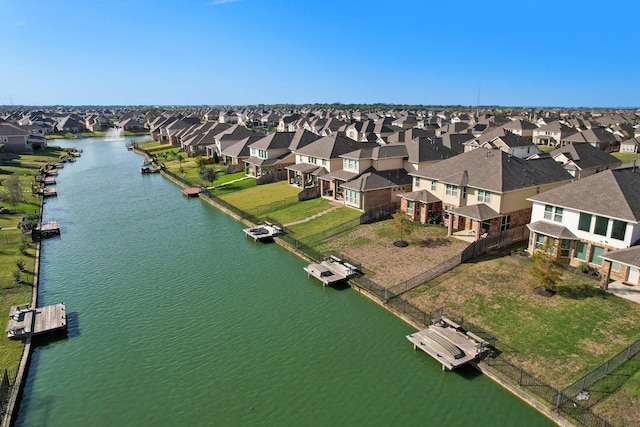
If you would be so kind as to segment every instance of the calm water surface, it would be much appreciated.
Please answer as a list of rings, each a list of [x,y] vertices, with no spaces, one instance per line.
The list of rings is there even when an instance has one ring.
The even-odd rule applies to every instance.
[[[439,364],[422,352],[415,352],[405,336],[415,330],[354,291],[326,288],[303,272],[304,262],[275,244],[257,244],[243,235],[242,225],[198,199],[184,198],[179,188],[158,174],[141,175],[141,157],[125,149],[125,141],[86,140],[61,141],[60,145],[84,148],[82,158],[60,171],[57,187],[59,196],[46,202],[44,220],[60,220],[62,237],[44,242],[41,271],[40,306],[65,301],[69,318],[69,337],[41,346],[34,351],[17,422],[17,426],[243,426],[247,425],[362,426],[418,425],[437,426],[549,426],[553,423],[471,368],[443,373]]]

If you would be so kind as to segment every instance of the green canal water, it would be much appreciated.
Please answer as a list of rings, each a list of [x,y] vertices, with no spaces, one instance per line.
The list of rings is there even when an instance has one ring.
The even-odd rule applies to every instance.
[[[443,373],[440,365],[425,354],[414,350],[404,336],[415,330],[355,291],[326,288],[303,272],[304,261],[275,244],[257,243],[243,236],[241,224],[198,199],[185,198],[178,187],[158,174],[144,176],[138,171],[143,158],[126,150],[124,141],[86,140],[59,141],[64,146],[83,147],[82,158],[61,170],[57,181],[58,197],[46,201],[44,219],[60,221],[62,235],[43,244],[40,285],[40,306],[65,301],[69,319],[68,337],[40,345],[33,353],[16,425],[21,426],[334,426],[385,426],[398,425],[457,426],[550,426],[549,420],[472,368]]]

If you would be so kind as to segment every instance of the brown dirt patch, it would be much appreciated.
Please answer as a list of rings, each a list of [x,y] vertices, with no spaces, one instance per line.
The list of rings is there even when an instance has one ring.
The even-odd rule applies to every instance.
[[[338,236],[328,239],[320,245],[319,250],[324,253],[332,251],[342,254],[361,264],[366,275],[381,286],[390,287],[420,274],[459,253],[468,246],[467,242],[448,237],[446,228],[439,226],[414,226],[414,231],[409,235],[402,235],[402,239],[410,244],[405,247],[398,247],[393,244],[401,237],[391,232],[391,221],[381,221],[371,224],[362,225]]]

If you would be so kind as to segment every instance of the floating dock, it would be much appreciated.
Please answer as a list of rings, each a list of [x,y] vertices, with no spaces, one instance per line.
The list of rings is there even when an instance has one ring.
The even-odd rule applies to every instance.
[[[160,166],[156,166],[146,165],[148,166],[143,166],[140,168],[140,172],[144,174],[147,173],[158,173],[161,169],[161,167]]]
[[[44,187],[39,189],[38,188],[38,193],[44,197],[57,196],[57,189],[54,187]]]
[[[308,275],[320,280],[323,284],[325,286],[344,281],[354,276],[358,273],[358,269],[352,265],[344,262],[340,259],[333,256],[328,256],[319,264],[313,263],[304,268]]]
[[[67,330],[67,320],[64,302],[52,305],[33,309],[29,308],[29,304],[24,304],[10,307],[10,318],[5,329],[8,337],[16,339],[28,337],[56,331]]]
[[[198,196],[202,190],[202,188],[198,187],[194,187],[190,188],[184,188],[181,192],[185,195],[189,197],[198,197]]]
[[[45,238],[60,234],[60,227],[58,221],[52,221],[43,223],[35,227],[33,231],[38,237]]]
[[[282,228],[278,226],[274,225],[270,223],[263,223],[255,227],[243,229],[244,232],[250,237],[254,238],[254,240],[264,240],[271,239],[276,236],[282,233]]]
[[[488,351],[489,343],[472,333],[464,330],[456,323],[445,317],[441,317],[433,320],[433,325],[424,330],[408,335],[406,338],[414,344],[414,350],[419,348],[442,364],[442,370],[448,369],[451,370],[477,359]]]
[[[58,175],[58,171],[57,168],[53,168],[45,171],[45,175],[48,176],[56,176]]]

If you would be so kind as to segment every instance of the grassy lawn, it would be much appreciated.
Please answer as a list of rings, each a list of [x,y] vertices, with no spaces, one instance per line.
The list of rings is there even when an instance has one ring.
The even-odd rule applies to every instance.
[[[230,174],[220,174],[214,182],[213,185],[215,186],[219,185],[238,179],[245,177],[245,172],[241,171],[236,173]],[[247,178],[247,180],[250,180],[254,178],[252,178]]]
[[[303,241],[307,238],[332,229],[340,225],[360,217],[362,212],[356,210],[348,207],[343,207],[315,219],[306,222],[291,226],[286,228],[286,233],[299,240]]]
[[[248,179],[242,180],[234,183],[225,185],[214,189],[212,192],[215,195],[224,199],[224,196],[244,190],[256,187],[256,178],[250,178]]]
[[[20,161],[27,162],[40,162],[44,163],[49,162],[56,162],[60,160],[60,156],[66,153],[66,150],[59,147],[50,146],[44,150],[40,150],[33,154],[27,155],[26,154],[20,155]]]
[[[282,181],[258,186],[254,185],[241,191],[228,191],[227,186],[221,187],[220,190],[227,189],[224,195],[222,190],[219,194],[217,188],[214,194],[219,195],[220,198],[234,206],[245,211],[249,211],[254,208],[295,196],[299,193],[300,189],[289,185],[287,181]],[[240,186],[247,180],[239,181]]]
[[[310,199],[312,200],[301,201],[270,211],[266,211],[260,214],[262,216],[271,218],[280,223],[285,224],[306,218],[326,210],[332,207],[332,204],[327,200],[322,198]]]
[[[639,158],[639,155],[636,153],[629,153],[613,152],[615,153],[610,153],[610,154],[618,159],[623,163],[630,163]]]
[[[544,145],[537,145],[537,148],[542,152],[547,153],[553,151],[556,147]]]
[[[599,281],[566,271],[563,275],[558,294],[552,297],[545,297],[534,294],[535,283],[528,273],[530,259],[502,256],[485,256],[461,265],[424,286],[407,293],[405,297],[414,304],[427,310],[445,306],[496,335],[499,343],[503,343],[504,355],[525,369],[556,388],[564,388],[633,342],[640,338],[640,305],[598,290]]]
[[[39,197],[32,194],[31,185],[34,180],[34,176],[38,174],[38,168],[33,163],[39,161],[57,160],[60,155],[52,148],[24,158],[31,166],[23,166],[18,162],[3,163],[0,167],[0,182],[11,174],[17,174],[23,187],[24,201],[16,205],[16,213],[6,213],[0,214],[0,313],[8,314],[10,306],[30,302],[35,264],[35,244],[29,239],[24,239],[25,249],[24,254],[20,250],[22,239],[22,233],[15,229],[23,213],[36,213],[39,209]],[[17,369],[23,350],[23,342],[0,338],[0,369],[6,368],[12,370]],[[18,268],[16,262],[21,259],[24,263],[24,270],[21,274],[22,283],[15,284],[13,274]],[[5,206],[8,210],[13,211],[13,206]]]

